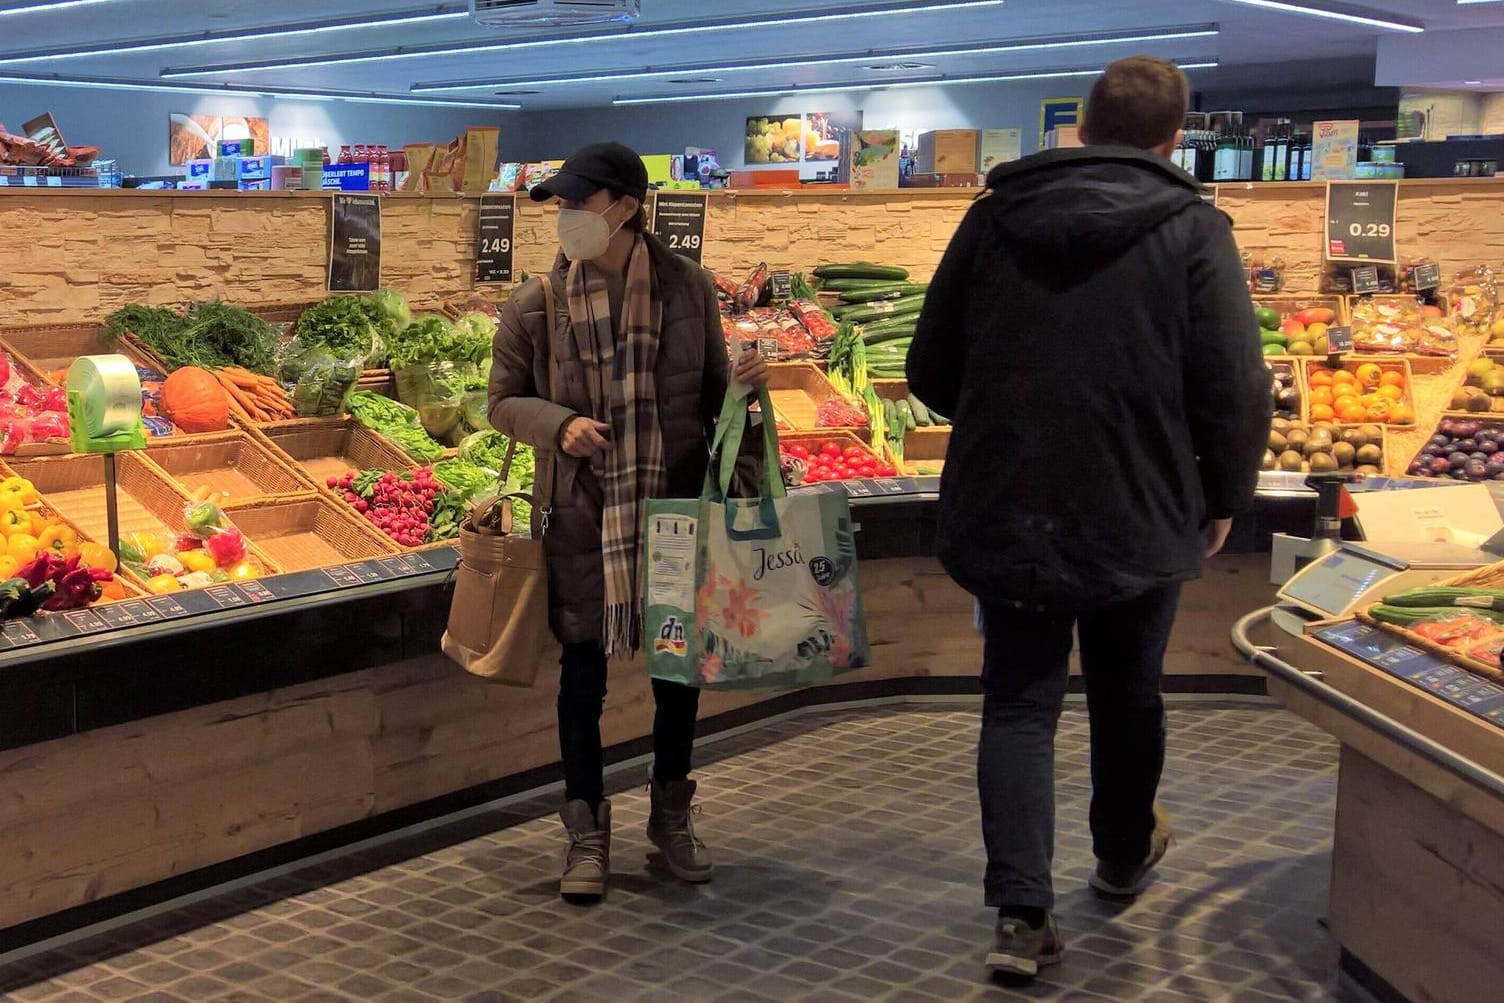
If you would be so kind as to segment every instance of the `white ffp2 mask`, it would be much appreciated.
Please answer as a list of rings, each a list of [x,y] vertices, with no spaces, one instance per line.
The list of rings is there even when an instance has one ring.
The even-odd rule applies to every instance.
[[[557,227],[559,243],[564,254],[570,260],[590,261],[603,256],[607,251],[611,239],[623,224],[619,224],[613,229],[603,215],[618,203],[614,202],[599,213],[588,210],[565,208],[560,209]]]

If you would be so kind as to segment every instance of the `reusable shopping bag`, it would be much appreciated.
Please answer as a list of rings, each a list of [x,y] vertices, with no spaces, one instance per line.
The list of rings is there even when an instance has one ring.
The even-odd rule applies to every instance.
[[[765,390],[760,396],[764,453],[757,498],[737,499],[728,497],[741,443],[749,422],[746,394],[728,393],[716,433],[704,490],[699,499],[653,499],[648,502],[644,540],[645,654],[650,676],[709,689],[794,688],[828,681],[837,673],[866,666],[871,648],[859,589],[853,524],[846,492],[838,485],[819,485],[787,493],[782,482],[773,407]]]

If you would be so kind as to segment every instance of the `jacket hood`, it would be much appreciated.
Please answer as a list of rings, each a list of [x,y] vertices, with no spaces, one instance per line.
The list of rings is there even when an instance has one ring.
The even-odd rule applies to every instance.
[[[1129,148],[1091,147],[1049,151],[995,168],[987,177],[988,201],[994,204],[993,217],[1005,241],[1020,251],[1052,261],[1103,261],[1116,257],[1173,215],[1201,203],[1202,186],[1193,176],[1152,153]]]

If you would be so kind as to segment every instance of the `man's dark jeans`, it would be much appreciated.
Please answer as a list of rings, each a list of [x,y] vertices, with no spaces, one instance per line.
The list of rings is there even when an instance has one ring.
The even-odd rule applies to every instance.
[[[984,881],[987,905],[1052,909],[1051,867],[1054,849],[1054,738],[1067,687],[1074,626],[1079,631],[1090,724],[1092,795],[1090,821],[1096,857],[1113,863],[1140,864],[1147,856],[1154,827],[1153,806],[1164,762],[1166,728],[1160,685],[1163,661],[1180,594],[1178,583],[1120,604],[1075,615],[1047,614],[997,606],[983,609],[985,641],[983,680],[985,699],[978,759],[978,779],[988,863]]]

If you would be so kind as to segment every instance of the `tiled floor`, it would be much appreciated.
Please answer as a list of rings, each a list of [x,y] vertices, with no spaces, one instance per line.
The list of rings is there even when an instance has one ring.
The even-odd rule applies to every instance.
[[[639,788],[617,795],[612,892],[606,904],[588,909],[561,904],[554,891],[561,843],[549,801],[529,804],[335,864],[329,864],[0,971],[0,995],[17,1003],[332,1001],[690,1000],[951,1001],[975,999],[1272,1001],[1329,999],[1335,952],[1321,928],[1335,781],[1335,746],[1297,719],[1271,708],[1172,709],[1173,746],[1162,798],[1180,833],[1154,890],[1128,909],[1110,908],[1083,890],[1091,858],[1084,823],[1088,787],[1084,714],[1068,710],[1060,731],[1058,884],[1068,960],[1029,988],[990,982],[979,964],[992,928],[978,889],[981,858],[974,785],[975,711],[907,708],[830,713],[772,725],[716,745],[704,755],[702,831],[718,856],[715,883],[695,889],[658,878],[645,866],[645,797]]]

